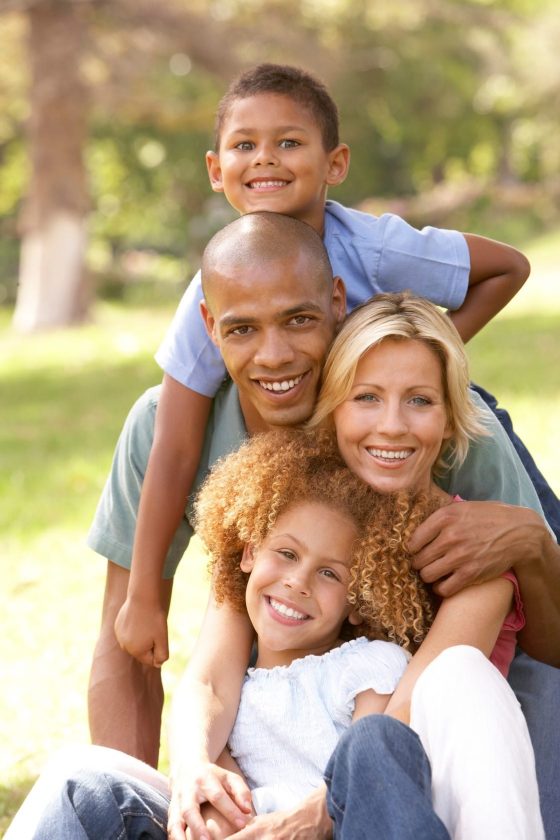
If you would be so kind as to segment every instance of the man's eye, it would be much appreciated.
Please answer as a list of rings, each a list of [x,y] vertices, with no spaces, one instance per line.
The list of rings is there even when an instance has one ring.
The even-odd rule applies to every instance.
[[[308,323],[312,320],[309,316],[303,315],[299,315],[292,318],[289,323],[297,326],[304,325]]]
[[[241,151],[248,151],[253,149],[254,148],[254,144],[252,142],[248,141],[241,141],[240,143],[236,144],[234,148]]]
[[[230,335],[237,335],[242,336],[247,335],[251,332],[253,328],[247,325],[243,325],[231,329],[229,332]]]
[[[297,147],[301,145],[299,141],[292,139],[283,139],[279,144],[281,148],[287,149],[289,148],[293,148]]]

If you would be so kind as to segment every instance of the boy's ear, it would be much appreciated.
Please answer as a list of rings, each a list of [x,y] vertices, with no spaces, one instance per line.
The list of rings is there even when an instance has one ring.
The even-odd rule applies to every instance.
[[[329,153],[329,158],[328,171],[326,181],[327,185],[336,186],[344,181],[348,173],[350,162],[350,148],[345,144],[340,144]]]
[[[216,322],[207,305],[205,299],[201,300],[199,307],[201,315],[205,325],[207,332],[213,343],[217,346],[219,346],[216,332]]]
[[[221,168],[219,161],[219,155],[213,151],[207,151],[205,157],[207,169],[212,190],[216,192],[223,192],[223,186]]]
[[[244,547],[242,557],[240,563],[240,567],[242,571],[246,573],[250,573],[253,569],[254,565],[254,547],[252,543],[246,543]]]

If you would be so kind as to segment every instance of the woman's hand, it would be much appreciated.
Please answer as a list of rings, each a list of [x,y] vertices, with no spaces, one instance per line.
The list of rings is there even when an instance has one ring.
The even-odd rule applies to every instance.
[[[234,833],[246,825],[251,816],[252,806],[250,791],[244,780],[238,773],[209,762],[196,767],[190,776],[174,780],[168,817],[168,833],[170,840],[184,840],[188,836],[194,840],[213,840],[218,837],[229,835],[223,833],[229,825],[229,834]],[[206,802],[213,808],[214,812],[205,807]],[[189,835],[185,834],[188,827]]]

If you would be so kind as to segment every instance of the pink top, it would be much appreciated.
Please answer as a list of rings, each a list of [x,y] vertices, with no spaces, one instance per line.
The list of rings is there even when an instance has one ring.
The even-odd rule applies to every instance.
[[[525,626],[525,618],[520,590],[516,575],[510,570],[500,575],[513,583],[513,604],[510,613],[506,616],[495,645],[489,658],[492,663],[496,666],[503,676],[507,678],[510,666],[515,654],[517,639],[517,632]],[[453,501],[465,501],[460,497],[455,495]]]

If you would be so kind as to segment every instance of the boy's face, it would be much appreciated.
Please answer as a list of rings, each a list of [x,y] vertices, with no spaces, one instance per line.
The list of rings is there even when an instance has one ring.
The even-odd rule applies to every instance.
[[[269,211],[291,216],[311,225],[322,235],[327,186],[341,183],[346,175],[349,162],[349,149],[342,143],[329,153],[324,149],[320,127],[309,110],[288,96],[276,94],[260,94],[234,101],[221,131],[219,153],[208,152],[206,159],[212,190],[224,193],[229,203],[241,214],[258,211]]]
[[[305,422],[313,411],[324,359],[337,328],[345,316],[345,292],[342,280],[327,281],[311,264],[311,257],[300,252],[261,262],[254,260],[225,261],[214,267],[211,277],[206,278],[208,301],[200,305],[208,332],[220,350],[227,370],[238,387],[241,405],[248,431],[254,433],[278,426],[293,426]]]

